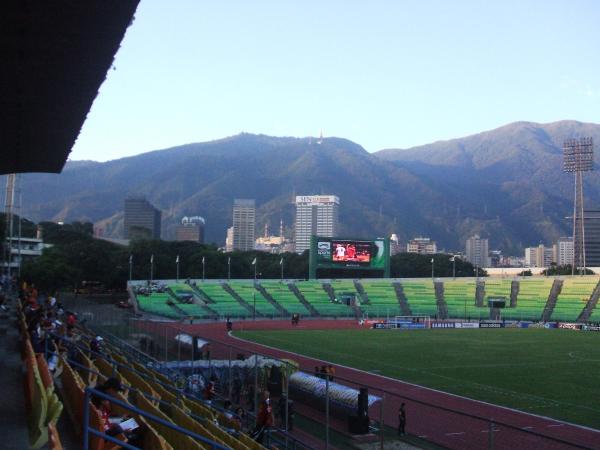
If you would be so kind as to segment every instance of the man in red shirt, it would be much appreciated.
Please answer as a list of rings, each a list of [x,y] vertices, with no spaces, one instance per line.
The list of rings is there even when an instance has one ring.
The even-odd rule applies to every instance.
[[[263,391],[263,399],[260,403],[256,420],[256,426],[252,434],[252,436],[257,442],[262,444],[265,434],[274,423],[271,400],[269,391]]]

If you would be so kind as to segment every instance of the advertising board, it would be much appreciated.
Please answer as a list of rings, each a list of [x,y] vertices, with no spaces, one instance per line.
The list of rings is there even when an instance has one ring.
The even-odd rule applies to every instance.
[[[580,330],[582,327],[582,325],[581,324],[573,323],[568,323],[562,322],[557,326],[562,329]]]
[[[479,325],[480,328],[504,328],[504,323],[500,322],[485,321],[481,321]]]
[[[455,328],[470,329],[480,328],[479,327],[479,323],[477,322],[456,322],[455,324]]]

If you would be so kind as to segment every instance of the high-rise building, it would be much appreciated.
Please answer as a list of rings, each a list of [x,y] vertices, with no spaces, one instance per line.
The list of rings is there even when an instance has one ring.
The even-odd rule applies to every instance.
[[[400,241],[398,237],[394,232],[390,237],[390,253],[392,256],[402,252],[403,250]]]
[[[489,267],[489,248],[488,239],[482,238],[477,234],[466,240],[466,249],[465,254],[467,261],[471,262],[474,266],[481,267]]]
[[[255,222],[256,216],[255,203],[255,199],[235,199],[233,207],[233,250],[248,251],[254,249],[255,237]]]
[[[295,202],[296,206],[295,235],[295,249],[296,253],[301,253],[310,248],[311,235],[316,235],[326,237],[334,237],[338,233],[339,223],[339,207],[340,201],[338,197],[334,195],[312,195],[310,196],[296,196]]]
[[[541,244],[536,247],[530,247],[525,249],[525,265],[528,267],[550,267],[552,264],[557,262],[558,256],[558,248],[556,244],[551,247],[547,247]]]
[[[583,214],[584,218],[585,240],[585,262],[587,267],[600,267],[600,210],[585,210]]]
[[[199,243],[204,243],[204,237],[205,219],[200,216],[184,216],[181,221],[181,223],[177,226],[175,231],[176,235],[176,241],[191,241]]]
[[[410,240],[407,244],[407,253],[430,254],[437,254],[437,246],[436,242],[427,237],[417,237]]]
[[[125,239],[160,239],[161,235],[161,211],[156,208],[143,197],[130,197],[125,199],[124,216],[124,235]]]
[[[569,265],[573,264],[574,250],[573,241],[572,237],[560,237],[557,242],[558,254],[557,264],[560,266]]]
[[[225,251],[228,252],[232,252],[233,250],[233,226],[227,228],[226,237]]]

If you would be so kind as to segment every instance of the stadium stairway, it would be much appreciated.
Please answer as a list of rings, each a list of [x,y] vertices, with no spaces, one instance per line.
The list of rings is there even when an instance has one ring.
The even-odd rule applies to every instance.
[[[325,291],[328,295],[330,301],[332,302],[336,302],[336,297],[335,292],[331,284],[329,283],[322,283],[322,286]]]
[[[277,302],[269,292],[259,283],[257,283],[256,288],[265,299],[282,315],[287,317],[292,315],[281,305]]]
[[[443,282],[437,280],[434,284],[436,299],[438,311],[438,319],[448,319],[448,308],[444,298],[444,287]]]
[[[542,315],[541,320],[545,322],[550,320],[551,317],[557,302],[558,297],[562,289],[563,284],[563,280],[559,279],[555,279],[549,294],[548,299],[544,308]]]
[[[7,450],[21,450],[29,448],[27,420],[24,399],[22,363],[20,356],[19,345],[20,340],[18,331],[14,325],[14,305],[9,305],[8,312],[0,312],[0,334],[1,338],[0,345],[0,395],[2,399],[2,408],[0,408],[0,434],[2,438],[2,449]]]
[[[485,282],[483,281],[477,281],[476,284],[475,302],[475,306],[480,307],[484,307],[485,287]]]
[[[250,315],[255,315],[258,317],[263,317],[263,314],[259,312],[254,310],[254,308],[245,301],[238,293],[233,290],[229,284],[223,282],[222,288],[229,294],[243,307],[248,311]]]
[[[578,317],[576,322],[589,322],[591,315],[595,309],[597,305],[600,298],[600,279],[586,304],[586,305]]]
[[[510,308],[515,308],[517,305],[517,301],[520,288],[520,284],[518,280],[514,280],[511,282],[510,303]]]
[[[307,301],[303,294],[302,294],[294,283],[290,283],[289,282],[288,287],[292,293],[293,292],[301,303],[310,311],[311,316],[319,317],[320,315],[319,313],[310,302]]]
[[[402,314],[406,316],[411,316],[412,312],[401,284],[398,282],[393,282],[392,285],[395,291],[396,296],[398,300]]]
[[[199,296],[199,297],[206,305],[215,303],[214,299],[211,298],[206,292],[201,289],[196,285],[192,285],[192,288],[195,294]]]
[[[364,287],[359,280],[354,280],[353,282],[356,290],[360,298],[361,304],[369,305],[370,304],[370,300],[368,294],[365,290]]]
[[[193,286],[183,283],[181,283],[168,286],[168,291],[180,304],[180,294],[184,294],[191,295],[193,305],[197,305],[203,313],[199,316],[214,319],[218,318],[218,313],[209,307],[198,291]],[[188,315],[198,315],[196,314],[190,314],[188,310],[188,305],[184,311]]]

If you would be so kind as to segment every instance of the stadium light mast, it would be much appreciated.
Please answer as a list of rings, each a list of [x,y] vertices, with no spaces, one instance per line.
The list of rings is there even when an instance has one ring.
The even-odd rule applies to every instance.
[[[13,238],[14,206],[15,196],[16,174],[13,173],[8,175],[7,179],[5,199],[5,233],[3,245],[4,253],[4,261],[6,276],[10,281],[11,274],[12,252]]]
[[[573,223],[573,252],[572,275],[575,275],[575,268],[578,267],[581,274],[585,274],[586,270],[585,239],[584,214],[583,187],[583,172],[593,171],[593,139],[590,137],[585,137],[578,139],[568,139],[564,141],[563,148],[563,171],[567,173],[575,173],[574,194]]]

